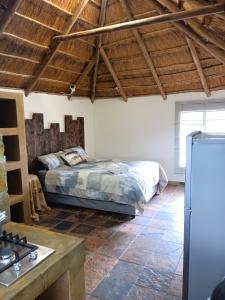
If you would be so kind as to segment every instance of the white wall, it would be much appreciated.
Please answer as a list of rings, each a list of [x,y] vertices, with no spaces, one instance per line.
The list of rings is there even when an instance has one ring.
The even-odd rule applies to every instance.
[[[174,173],[174,152],[175,114],[175,101],[182,101],[207,99],[203,93],[186,93],[184,94],[176,94],[168,96],[168,100],[164,102],[160,96],[144,97],[140,97],[129,99],[128,103],[123,102],[119,99],[110,100],[110,99],[96,101],[94,105],[94,119],[95,141],[95,151],[96,157],[110,157],[145,160],[155,160],[162,164],[166,171],[170,181],[183,181],[185,177]],[[225,98],[225,91],[213,93],[211,99]]]
[[[59,122],[62,132],[64,129],[64,114],[70,114],[75,118],[79,116],[85,118],[85,137],[86,149],[90,157],[107,158],[135,159],[144,160],[155,160],[162,164],[166,171],[170,181],[184,181],[183,176],[174,173],[174,159],[175,105],[175,101],[181,101],[209,99],[209,100],[222,98],[225,99],[225,91],[213,92],[212,98],[206,98],[203,93],[189,93],[172,95],[168,96],[168,100],[164,101],[158,96],[140,97],[129,99],[128,103],[124,103],[121,99],[108,99],[95,101],[94,106],[89,100],[77,97],[72,101],[68,101],[66,97],[39,93],[33,93],[27,98],[24,97],[25,118],[31,118],[32,112],[44,113],[45,128],[48,128],[51,122]]]
[[[44,113],[44,124],[45,128],[49,128],[50,123],[60,123],[60,131],[64,131],[64,115],[72,115],[74,118],[79,117],[84,117],[85,125],[85,147],[90,157],[94,157],[95,152],[94,147],[94,131],[93,110],[93,106],[90,101],[84,98],[78,97],[73,101],[68,101],[67,97],[41,93],[32,93],[27,97],[24,96],[24,104],[25,118],[31,118],[33,113]],[[14,90],[3,89],[6,91],[10,91],[15,92]],[[23,92],[21,91],[16,91],[17,92]]]

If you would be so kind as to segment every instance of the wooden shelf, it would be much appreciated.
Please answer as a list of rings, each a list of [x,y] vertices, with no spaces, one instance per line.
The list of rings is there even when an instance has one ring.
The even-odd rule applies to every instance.
[[[23,195],[9,195],[9,198],[10,206],[15,205],[15,204],[23,202]]]
[[[6,164],[6,171],[11,171],[16,170],[21,168],[21,161],[7,161]]]
[[[6,136],[17,135],[18,133],[18,128],[0,128],[0,134],[4,136]]]
[[[14,220],[18,222],[30,223],[30,206],[29,195],[28,178],[27,157],[26,146],[25,125],[24,118],[23,95],[20,93],[0,92],[0,135],[3,136],[2,140],[4,147],[4,155],[6,159],[5,167],[9,198],[11,216],[11,220]]]

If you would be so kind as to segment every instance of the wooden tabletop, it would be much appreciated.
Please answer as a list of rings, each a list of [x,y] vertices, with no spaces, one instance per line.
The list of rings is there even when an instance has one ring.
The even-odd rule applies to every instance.
[[[69,269],[72,264],[78,268],[84,263],[85,257],[84,245],[82,239],[62,234],[49,231],[32,226],[31,226],[10,222],[4,225],[4,229],[8,232],[12,232],[21,236],[26,236],[29,242],[42,245],[56,250],[54,254],[53,254],[16,282],[9,287],[7,287],[0,285],[0,300],[6,300],[12,299],[17,300],[27,300],[34,299],[39,295],[57,279]]]

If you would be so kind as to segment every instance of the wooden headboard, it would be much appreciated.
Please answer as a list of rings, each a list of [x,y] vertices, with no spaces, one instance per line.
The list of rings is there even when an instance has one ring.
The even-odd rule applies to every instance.
[[[77,146],[85,147],[84,128],[84,117],[79,117],[75,120],[73,120],[72,116],[66,115],[65,118],[65,132],[60,132],[60,127],[59,123],[52,123],[49,129],[44,129],[44,118],[43,114],[38,113],[34,113],[31,119],[25,119],[26,133],[26,138],[28,158],[28,165],[29,173],[36,174],[38,173],[38,170],[43,169],[43,166],[39,163],[37,158],[38,156],[59,151],[63,149],[69,148]]]

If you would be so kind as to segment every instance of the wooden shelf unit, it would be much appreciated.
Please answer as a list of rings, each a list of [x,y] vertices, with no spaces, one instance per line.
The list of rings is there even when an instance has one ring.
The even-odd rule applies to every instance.
[[[27,156],[26,147],[25,124],[24,118],[23,95],[20,93],[0,92],[0,133],[3,137],[3,142],[5,147],[6,165],[7,181],[9,197],[11,209],[11,216],[12,220],[20,220],[21,216],[25,224],[30,224],[30,205],[28,187],[28,175]]]

